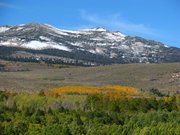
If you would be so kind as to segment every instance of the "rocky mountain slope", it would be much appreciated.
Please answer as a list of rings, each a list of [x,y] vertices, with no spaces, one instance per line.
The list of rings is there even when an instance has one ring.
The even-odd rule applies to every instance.
[[[159,42],[154,41],[145,39],[140,37],[136,37],[127,36],[119,32],[114,32],[107,30],[103,28],[99,28],[85,29],[73,31],[69,30],[62,30],[46,24],[42,24],[33,22],[33,23],[21,25],[13,26],[4,26],[0,27],[0,58],[3,59],[22,61],[32,61],[36,62],[43,61],[50,63],[65,63],[69,64],[92,65],[106,64],[119,63],[155,63],[176,62],[180,62],[180,48],[170,47]]]

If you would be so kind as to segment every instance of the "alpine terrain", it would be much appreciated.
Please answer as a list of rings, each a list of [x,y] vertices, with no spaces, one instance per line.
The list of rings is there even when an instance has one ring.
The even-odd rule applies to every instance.
[[[124,63],[159,63],[176,62],[180,62],[180,48],[171,47],[159,42],[145,39],[140,37],[132,36],[127,36],[119,32],[114,32],[107,30],[103,28],[96,28],[77,30],[62,30],[46,24],[42,24],[34,22],[33,23],[14,26],[0,26],[0,58],[2,59],[20,61],[27,61],[36,62],[43,61],[49,63],[61,63],[83,65],[99,65],[103,64]]]

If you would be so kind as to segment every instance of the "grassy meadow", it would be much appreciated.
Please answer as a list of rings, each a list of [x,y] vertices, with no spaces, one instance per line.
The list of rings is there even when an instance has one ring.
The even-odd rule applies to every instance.
[[[42,90],[47,90],[53,88],[65,86],[88,86],[103,87],[109,85],[117,85],[135,87],[146,90],[149,90],[153,88],[157,89],[163,93],[170,94],[174,94],[180,91],[180,63],[160,64],[134,64],[114,65],[110,65],[94,67],[82,67],[54,65],[49,65],[38,63],[18,63],[13,63],[8,64],[8,68],[11,65],[18,65],[22,68],[27,69],[26,71],[10,72],[0,72],[0,89],[5,91],[28,92],[38,92]]]
[[[60,65],[53,65],[26,63],[17,63],[12,64],[7,62],[8,71],[0,72],[0,135],[156,135],[180,135],[180,96],[179,92],[180,88],[180,63],[168,64],[137,64],[115,65],[92,67],[80,67]],[[22,70],[17,70],[17,64]],[[16,71],[14,71],[14,64]]]

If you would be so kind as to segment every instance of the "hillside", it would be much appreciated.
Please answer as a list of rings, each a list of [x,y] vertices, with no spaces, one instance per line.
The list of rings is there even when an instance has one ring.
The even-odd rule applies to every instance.
[[[132,64],[114,65],[91,67],[74,67],[66,65],[49,65],[41,63],[40,64],[34,63],[24,63],[14,62],[14,63],[6,61],[7,67],[11,72],[0,72],[0,90],[21,91],[32,91],[36,92],[42,90],[46,90],[52,88],[63,86],[83,86],[81,85],[90,86],[95,86],[118,85],[122,85],[136,87],[142,89],[148,90],[154,88],[156,88],[165,93],[175,93],[180,90],[180,63],[162,64]],[[1,64],[5,64],[5,61],[1,61],[0,65]],[[17,69],[17,67],[21,68],[18,70]],[[19,71],[17,72],[12,72],[13,71]]]
[[[106,29],[97,27],[98,28],[93,28],[77,30],[64,30],[56,28],[50,25],[33,22],[33,23],[26,24],[14,26],[0,26],[0,58],[6,60],[21,61],[38,62],[42,61],[48,63],[56,63],[62,64],[62,63],[78,65],[90,66],[107,64],[132,63],[161,63],[176,62],[180,62],[180,49],[175,47],[171,47],[165,44],[161,43],[157,41],[145,39],[141,37],[125,35],[119,32],[110,31]]]

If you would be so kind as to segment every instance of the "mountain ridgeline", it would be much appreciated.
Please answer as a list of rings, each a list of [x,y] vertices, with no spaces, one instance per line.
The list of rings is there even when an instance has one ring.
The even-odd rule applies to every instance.
[[[43,61],[47,63],[62,63],[80,65],[88,66],[109,64],[120,63],[161,63],[176,62],[180,62],[180,49],[178,48],[168,46],[159,42],[138,37],[127,36],[119,32],[114,32],[107,30],[103,28],[96,28],[77,30],[62,30],[46,24],[42,24],[33,22],[33,23],[14,26],[0,26],[0,59],[4,59],[8,60],[30,62],[39,62]]]

